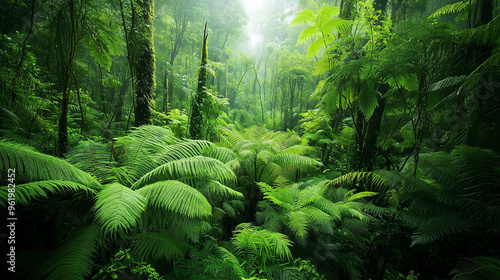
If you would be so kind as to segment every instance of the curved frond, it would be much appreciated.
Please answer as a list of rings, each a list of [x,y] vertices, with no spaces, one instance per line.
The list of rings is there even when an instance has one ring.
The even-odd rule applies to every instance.
[[[160,258],[171,259],[174,257],[183,256],[184,251],[178,241],[174,239],[170,238],[165,234],[153,232],[146,232],[136,236],[137,238],[136,242],[133,244],[132,251],[133,255],[138,257],[141,261],[150,258],[154,260],[159,260]]]
[[[114,183],[105,186],[105,187],[97,196],[97,200],[94,207],[97,219],[102,226],[106,234],[112,234],[122,230],[127,230],[135,226],[138,222],[147,205],[147,200],[140,194],[118,183]]]
[[[145,185],[159,181],[168,180],[178,180],[188,178],[196,179],[197,178],[207,178],[217,180],[223,183],[232,182],[236,181],[236,177],[232,170],[223,163],[216,159],[200,156],[187,158],[169,162],[158,167],[146,174],[133,184],[132,188],[137,189],[142,187]]]
[[[458,262],[456,268],[449,273],[454,276],[451,280],[479,280],[500,279],[500,258],[496,257],[478,256],[474,256],[476,257],[464,258]]]
[[[48,274],[45,279],[50,280],[71,280],[88,279],[94,265],[93,257],[96,252],[97,241],[99,236],[99,228],[95,225],[90,225],[90,226],[83,228],[71,237],[55,251],[52,257],[47,261],[47,265],[44,269],[47,274]]]
[[[52,180],[47,181],[38,181],[24,184],[16,185],[15,192],[16,199],[17,203],[24,205],[28,205],[33,199],[37,199],[42,197],[47,198],[49,194],[63,193],[70,192],[77,192],[82,191],[92,195],[96,194],[95,190],[87,187],[84,185],[68,181]],[[0,187],[0,202],[3,206],[7,206],[8,196],[8,187],[4,186],[5,187]]]
[[[102,188],[101,184],[85,172],[60,159],[37,152],[21,145],[10,143],[0,142],[0,170],[5,173],[3,178],[7,177],[6,173],[8,169],[15,169],[17,183],[49,180],[72,181],[79,184],[84,185],[97,191]]]
[[[218,249],[222,256],[222,258],[225,262],[229,263],[237,275],[242,278],[247,278],[248,276],[243,267],[240,263],[237,257],[226,249],[222,247],[218,247]]]
[[[454,216],[439,216],[430,219],[418,230],[413,238],[412,245],[429,243],[437,240],[443,237],[443,236],[457,233],[467,231],[471,226],[470,224]]]
[[[172,180],[167,181],[162,181],[151,184],[141,188],[136,192],[147,199],[150,206],[156,208],[161,209],[188,216],[190,218],[202,218],[210,216],[212,213],[212,207],[204,196],[197,190],[190,186],[178,181]]]
[[[105,181],[111,177],[111,154],[108,149],[107,145],[101,143],[90,141],[82,141],[75,147],[70,150],[66,155],[67,161],[75,166],[80,169],[88,173],[92,174],[101,182]]]
[[[460,12],[465,9],[469,7],[470,1],[459,1],[454,3],[445,5],[434,12],[430,17],[438,17],[442,15],[455,13]]]
[[[286,225],[290,228],[294,235],[295,235],[300,239],[304,239],[306,236],[308,232],[309,222],[309,215],[306,213],[302,211],[293,211],[288,213],[289,219]]]

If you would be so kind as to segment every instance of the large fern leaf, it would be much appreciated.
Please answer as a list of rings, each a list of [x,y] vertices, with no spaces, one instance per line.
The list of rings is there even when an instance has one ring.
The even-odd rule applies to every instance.
[[[234,182],[236,177],[232,170],[223,163],[216,159],[200,156],[193,157],[169,162],[160,166],[149,172],[139,179],[131,188],[137,189],[147,184],[163,180],[177,180],[186,178],[190,178],[194,179],[199,178],[206,178],[218,180],[223,183]]]
[[[51,180],[46,181],[39,181],[28,183],[16,185],[15,192],[16,202],[23,205],[27,205],[34,199],[47,198],[49,194],[63,193],[70,192],[77,192],[81,191],[91,195],[95,195],[96,191],[81,184],[76,183],[69,181]],[[0,202],[3,206],[7,206],[8,196],[8,186],[0,187]]]
[[[113,234],[119,231],[125,231],[135,226],[138,222],[147,205],[147,199],[138,193],[118,183],[113,183],[106,186],[97,196],[97,200],[94,207],[97,219],[100,223],[106,234]]]
[[[143,260],[149,259],[158,260],[162,258],[168,259],[172,259],[174,257],[182,256],[184,251],[182,247],[177,240],[173,239],[169,237],[165,234],[153,232],[146,232],[136,236],[136,241],[133,245],[132,250],[133,255],[138,257],[138,259]]]
[[[7,169],[15,169],[16,177],[16,182],[21,183],[50,180],[71,181],[79,184],[84,185],[97,191],[102,188],[101,184],[85,172],[60,159],[37,152],[23,146],[16,144],[4,142],[0,142],[0,170],[6,179]]]
[[[162,181],[151,184],[141,188],[136,192],[147,199],[150,206],[155,208],[174,212],[192,218],[204,218],[212,214],[212,207],[204,196],[197,190],[190,186],[178,181],[170,180],[166,181]]]
[[[449,274],[454,275],[453,280],[479,280],[500,279],[500,258],[498,257],[475,256],[475,257],[464,258],[458,262],[456,268]]]
[[[91,141],[81,141],[77,146],[73,148],[66,154],[67,160],[69,162],[80,169],[84,171],[94,175],[101,183],[111,178],[111,153],[106,145],[99,143]]]
[[[46,266],[42,269],[47,273],[46,280],[70,280],[89,279],[91,271],[94,266],[94,262],[93,258],[97,248],[97,241],[99,237],[99,228],[95,225],[90,225],[90,226],[83,228],[71,237],[54,252],[52,257],[48,260]]]

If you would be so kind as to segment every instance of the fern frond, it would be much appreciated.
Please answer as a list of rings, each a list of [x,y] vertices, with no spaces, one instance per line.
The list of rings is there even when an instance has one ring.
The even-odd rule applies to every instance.
[[[332,227],[333,221],[332,217],[328,214],[317,208],[312,206],[308,206],[301,209],[301,211],[305,213],[309,216],[309,218],[314,224],[313,229],[318,231],[318,229],[322,229],[322,231],[328,233],[332,233]]]
[[[290,260],[292,257],[289,247],[293,244],[286,235],[280,233],[272,232],[265,230],[261,230],[247,223],[237,225],[232,241],[232,242],[236,249],[240,251],[253,251],[254,253],[261,252],[261,256],[267,259],[278,258]]]
[[[209,156],[216,148],[214,144],[208,141],[202,140],[186,140],[169,145],[162,148],[161,152],[154,154],[154,156],[159,164],[160,165],[172,161],[191,157],[196,156],[204,155]]]
[[[439,216],[430,219],[417,231],[413,238],[412,245],[429,243],[438,240],[444,236],[462,232],[467,231],[471,226],[470,224],[454,216]]]
[[[95,195],[97,192],[93,189],[87,187],[83,185],[69,181],[51,180],[47,181],[39,181],[17,185],[15,189],[16,202],[23,205],[27,205],[34,199],[47,198],[49,194],[56,194],[70,192],[77,192],[81,191],[86,193],[90,195]],[[8,188],[9,187],[5,186],[0,188],[0,202],[3,206],[7,206],[8,196]]]
[[[445,78],[441,80],[430,85],[429,91],[435,91],[450,87],[459,85],[460,84],[464,81],[465,81],[466,77],[465,75],[460,75],[462,76],[454,76]]]
[[[178,180],[189,185],[201,192],[204,196],[208,198],[213,196],[223,198],[234,198],[245,199],[242,193],[235,190],[219,182],[219,181],[207,178],[197,177],[199,178],[183,178]]]
[[[175,180],[189,178],[195,179],[198,178],[205,178],[217,180],[223,183],[228,183],[236,181],[236,177],[232,170],[223,163],[216,159],[200,156],[197,156],[188,158],[172,161],[162,165],[147,173],[131,186],[133,189],[137,189],[143,186],[157,181],[166,180]]]
[[[70,150],[66,155],[67,161],[75,166],[80,169],[88,173],[93,174],[101,182],[103,182],[110,179],[111,175],[111,154],[106,145],[99,143],[91,141],[82,141],[75,147]]]
[[[223,147],[216,147],[216,148],[206,153],[204,153],[205,156],[214,158],[226,164],[229,162],[237,159],[237,156],[231,149]]]
[[[212,213],[212,207],[204,196],[197,190],[190,186],[178,181],[170,180],[166,181],[161,181],[143,187],[136,192],[148,200],[149,206],[159,209],[170,211],[184,215],[190,218],[204,218],[210,216]]]
[[[106,234],[113,234],[119,231],[124,231],[136,226],[147,205],[147,200],[140,194],[118,183],[113,183],[106,186],[97,196],[97,200],[94,207],[97,219],[102,226]]]
[[[292,211],[288,213],[289,219],[287,222],[287,225],[295,236],[299,239],[304,240],[308,232],[309,222],[309,215],[306,213],[302,211]]]
[[[136,236],[136,241],[133,245],[132,250],[132,254],[140,260],[144,260],[149,259],[158,260],[162,258],[169,260],[175,257],[183,256],[184,251],[182,247],[177,240],[170,238],[164,233],[150,232],[146,232]]]
[[[241,265],[237,257],[226,249],[222,247],[218,247],[218,249],[221,254],[224,261],[230,264],[233,269],[237,275],[243,279],[249,277],[245,271],[242,264]]]
[[[88,279],[94,265],[93,257],[96,252],[97,246],[97,241],[99,237],[99,228],[95,225],[90,225],[90,226],[83,228],[71,237],[55,251],[52,257],[48,260],[46,266],[42,269],[47,273],[46,280],[71,280]]]
[[[347,201],[352,201],[362,199],[368,197],[372,197],[378,194],[377,192],[373,192],[363,191],[365,192],[361,192],[354,194],[350,195],[347,197]]]
[[[459,1],[454,3],[445,5],[437,10],[432,14],[428,17],[438,17],[442,15],[456,13],[460,12],[465,9],[468,8],[471,1]],[[475,1],[472,1],[473,5],[475,4]]]
[[[322,165],[320,162],[308,157],[295,154],[285,153],[278,153],[270,160],[273,162],[277,164],[282,167],[286,166],[290,166],[292,165],[296,166],[300,169],[312,168],[313,167],[318,167]]]
[[[0,142],[0,170],[3,174],[3,178],[7,178],[7,169],[16,169],[16,182],[20,183],[25,182],[29,182],[45,180],[49,180],[72,181],[79,184],[84,185],[97,191],[102,188],[101,184],[88,174],[68,163],[60,159],[39,153],[21,145],[10,143]]]
[[[464,258],[458,262],[456,268],[452,270],[450,274],[455,276],[451,280],[481,280],[496,279],[500,279],[500,257],[475,256],[475,257]]]

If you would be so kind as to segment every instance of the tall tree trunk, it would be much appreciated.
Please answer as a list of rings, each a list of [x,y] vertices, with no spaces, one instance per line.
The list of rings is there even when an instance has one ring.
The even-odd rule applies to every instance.
[[[208,62],[207,42],[208,36],[207,24],[205,24],[202,49],[201,62],[199,70],[197,90],[193,101],[192,102],[191,111],[190,126],[189,124],[190,135],[192,139],[201,139],[205,136],[203,132],[206,128],[203,128],[203,104],[206,98],[206,85],[207,79],[206,74],[206,66]]]
[[[137,85],[136,89],[135,126],[147,125],[152,124],[152,120],[154,108],[154,100],[156,87],[155,76],[155,58],[153,42],[153,32],[154,4],[154,0],[138,0],[140,11],[138,27],[138,32],[135,36],[136,45],[134,47],[137,49],[133,52],[137,54],[134,61],[135,67],[136,81]]]
[[[68,122],[69,93],[70,95],[69,84],[70,78],[72,71],[78,40],[77,31],[78,33],[77,20],[75,17],[75,5],[74,0],[70,0],[69,4],[70,20],[70,28],[68,52],[67,60],[63,59],[63,74],[61,84],[62,95],[61,110],[58,129],[59,151],[60,156],[69,151]],[[63,46],[65,44],[63,39],[59,36],[60,39],[61,55],[64,55]]]

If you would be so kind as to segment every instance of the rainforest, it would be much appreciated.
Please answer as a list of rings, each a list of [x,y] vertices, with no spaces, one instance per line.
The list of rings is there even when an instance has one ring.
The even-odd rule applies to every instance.
[[[500,0],[1,0],[0,11],[0,279],[78,280],[83,279],[162,280],[172,279],[297,280],[351,279],[355,280],[500,279]]]

